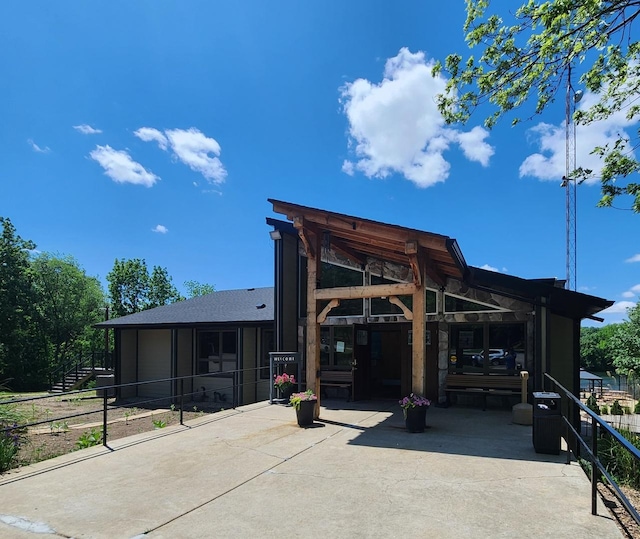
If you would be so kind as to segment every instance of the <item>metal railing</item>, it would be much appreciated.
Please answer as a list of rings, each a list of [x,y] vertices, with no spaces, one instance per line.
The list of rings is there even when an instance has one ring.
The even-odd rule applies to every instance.
[[[75,360],[66,361],[59,367],[49,373],[49,388],[52,388],[56,383],[61,382],[63,391],[66,391],[66,380],[68,376],[78,377],[80,372],[84,369],[90,369],[94,371],[98,369],[113,369],[112,354],[109,352],[92,352],[84,355],[79,354]]]
[[[259,367],[252,369],[234,370],[159,379],[145,381],[101,386],[93,389],[83,389],[66,392],[63,398],[68,399],[80,398],[90,393],[97,393],[99,399],[101,394],[101,407],[86,411],[58,416],[37,421],[4,426],[0,422],[0,434],[24,431],[24,429],[41,425],[51,425],[58,422],[79,417],[102,413],[102,445],[108,448],[108,412],[118,409],[130,408],[133,403],[137,407],[149,406],[155,403],[164,403],[171,402],[173,410],[179,411],[179,423],[184,426],[185,399],[194,401],[201,396],[201,389],[185,392],[185,381],[200,381],[204,378],[229,379],[230,383],[226,385],[216,386],[216,392],[212,389],[208,390],[215,393],[231,390],[233,402],[229,402],[230,408],[235,408],[238,404],[239,389],[244,385],[257,386],[270,383],[269,379],[262,378],[257,374],[256,379],[243,384],[239,382],[241,375],[251,371],[268,371],[268,367]],[[170,395],[142,400],[137,399],[133,402],[126,402],[126,398],[122,397],[120,403],[115,396],[120,396],[123,389],[159,383],[169,383],[172,388],[177,387],[177,391],[172,391]],[[33,403],[46,399],[61,398],[60,394],[50,394],[35,397],[17,398],[0,401],[0,407],[29,403]]]
[[[601,462],[598,456],[598,440],[604,435],[609,436],[632,457],[635,467],[640,466],[640,449],[637,448],[608,423],[584,404],[575,396],[550,375],[545,373],[545,386],[551,385],[547,388],[561,394],[563,403],[562,412],[563,421],[566,428],[567,456],[567,463],[569,465],[572,451],[577,459],[586,456],[591,465],[591,511],[593,515],[597,515],[597,505],[598,483],[604,477],[618,498],[635,522],[640,525],[640,516],[636,509],[621,489],[616,480]],[[587,414],[590,436],[584,437],[582,433],[582,414]]]

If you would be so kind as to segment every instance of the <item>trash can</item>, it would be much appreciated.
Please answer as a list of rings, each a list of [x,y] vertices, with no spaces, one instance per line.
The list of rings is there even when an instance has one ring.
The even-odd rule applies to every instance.
[[[552,392],[533,392],[533,443],[536,453],[556,454],[560,454],[562,421],[561,406],[561,398],[560,394]]]
[[[105,392],[107,393],[107,397],[115,397],[115,388],[103,389],[102,388],[115,385],[115,376],[112,374],[108,375],[96,375],[96,395],[99,397],[104,397]]]

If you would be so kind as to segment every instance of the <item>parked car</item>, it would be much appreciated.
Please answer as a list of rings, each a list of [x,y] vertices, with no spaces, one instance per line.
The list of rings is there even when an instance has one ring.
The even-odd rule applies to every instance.
[[[504,364],[505,360],[506,352],[504,349],[489,349],[489,359],[490,365],[495,365]],[[472,366],[483,366],[484,358],[483,354],[474,354],[472,357]]]

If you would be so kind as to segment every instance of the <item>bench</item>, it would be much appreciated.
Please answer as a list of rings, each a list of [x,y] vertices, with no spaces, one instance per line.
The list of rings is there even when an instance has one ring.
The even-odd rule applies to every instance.
[[[451,373],[446,375],[445,384],[445,389],[448,399],[451,394],[481,395],[483,398],[483,410],[486,410],[486,396],[499,396],[503,397],[516,396],[522,397],[522,380],[520,376],[498,375],[466,374],[453,374]]]
[[[353,387],[353,370],[321,370],[319,379],[320,379],[320,388],[332,387],[345,388],[348,390],[348,396],[347,401],[350,401],[352,397]]]

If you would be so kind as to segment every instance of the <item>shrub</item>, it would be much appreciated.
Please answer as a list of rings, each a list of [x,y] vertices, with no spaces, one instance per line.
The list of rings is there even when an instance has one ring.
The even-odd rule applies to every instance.
[[[600,407],[598,406],[595,394],[592,393],[589,397],[586,402],[586,406],[595,413],[599,415],[600,415]]]
[[[636,414],[640,414],[640,401],[637,401],[634,407],[634,413]]]
[[[611,412],[609,412],[613,415],[624,415],[624,411],[618,400],[615,400],[611,407]]]
[[[601,415],[607,415],[609,412],[608,406],[605,404],[601,406]]]
[[[16,430],[9,430],[7,431],[0,431],[0,473],[3,473],[12,467],[20,446],[20,441],[19,432]],[[8,427],[9,426],[0,422],[0,430]],[[13,426],[18,427],[15,423]]]
[[[628,414],[627,415],[632,413],[631,408],[627,405],[626,404],[623,408],[624,414]]]
[[[102,441],[103,434],[101,429],[92,428],[90,431],[83,433],[77,441],[76,444],[77,449],[81,449],[88,448],[94,446],[99,445]]]
[[[636,466],[634,457],[614,439],[609,435],[605,433],[601,437],[598,443],[598,457],[605,468],[615,479],[617,483],[628,485],[636,489],[640,487],[640,470]],[[622,436],[628,440],[631,444],[640,449],[640,437],[627,429],[626,428],[617,429]]]

